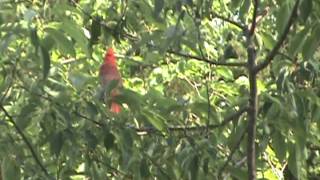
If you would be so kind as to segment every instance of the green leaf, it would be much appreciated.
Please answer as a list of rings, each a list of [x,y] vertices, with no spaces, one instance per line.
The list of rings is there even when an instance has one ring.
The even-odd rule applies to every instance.
[[[74,87],[79,90],[85,88],[85,84],[92,79],[91,77],[86,74],[79,72],[73,72],[75,73],[70,73],[69,75],[69,79]]]
[[[231,8],[235,9],[239,8],[240,4],[244,1],[242,0],[233,0],[229,3],[231,3]]]
[[[306,179],[305,164],[304,150],[300,148],[298,144],[290,144],[289,150],[289,154],[288,165],[290,172],[298,179]]]
[[[88,41],[81,27],[73,21],[69,20],[66,18],[63,19],[63,23],[64,24],[60,24],[60,26],[62,29],[64,31],[70,36],[77,41],[77,43],[80,47],[86,54],[87,55],[89,55],[88,46]],[[67,24],[67,27],[66,25],[62,25],[65,24]]]
[[[273,48],[276,43],[276,42],[273,36],[272,36],[268,33],[263,33],[261,34],[262,40],[263,42],[265,47],[270,50]]]
[[[88,148],[92,150],[95,149],[98,143],[98,139],[97,138],[91,131],[87,130],[85,132],[85,138],[87,142]]]
[[[246,22],[246,17],[250,8],[251,4],[251,0],[244,0],[240,8],[239,13],[240,18],[242,22]]]
[[[93,44],[97,43],[98,40],[100,35],[101,35],[101,23],[100,25],[101,21],[100,23],[101,19],[100,16],[97,16],[92,19],[91,28],[91,35],[90,42]]]
[[[65,18],[64,18],[62,23],[58,22],[53,22],[48,25],[47,28],[52,28],[58,30],[62,30],[68,35],[74,39],[80,47],[86,54],[87,55],[89,55],[88,42],[88,40],[84,34],[84,33],[81,27],[73,21],[69,19]]]
[[[6,51],[7,51],[10,44],[12,42],[16,39],[15,35],[11,33],[7,33],[7,34],[1,37],[0,44],[0,54],[1,54]]]
[[[64,140],[62,132],[58,132],[54,134],[50,139],[50,147],[51,153],[55,154],[57,158],[60,154],[64,143]]]
[[[105,134],[104,141],[104,145],[107,150],[109,150],[114,147],[115,143],[115,136],[110,132],[106,132]]]
[[[56,40],[53,38],[51,34],[46,34],[44,38],[40,41],[41,46],[48,50],[48,51],[52,49],[54,47],[55,43]],[[58,47],[59,49],[59,45],[58,43]]]
[[[6,157],[5,155],[1,161],[1,174],[0,174],[2,179],[5,180],[20,180],[21,178],[21,172],[18,163],[17,163],[18,161],[14,159],[11,155],[7,155]]]
[[[40,47],[40,57],[43,63],[43,79],[46,79],[48,76],[50,69],[51,62],[50,57],[48,50],[41,46]]]
[[[271,100],[272,103],[271,106],[268,110],[266,116],[268,119],[273,121],[278,118],[281,113],[282,109],[282,104],[278,99],[273,97],[269,95],[266,96]]]
[[[302,22],[306,22],[308,18],[312,11],[313,7],[313,3],[312,2],[314,1],[310,0],[304,0],[300,3],[299,10],[299,16],[297,17],[301,18]]]
[[[76,54],[73,45],[73,43],[60,31],[56,29],[52,28],[45,28],[44,30],[54,39],[58,47],[62,54],[69,55],[71,55],[73,58]]]
[[[199,158],[198,154],[194,154],[192,160],[190,162],[189,167],[189,171],[191,175],[191,179],[194,180],[198,179],[199,165]]]
[[[237,179],[248,179],[248,176],[247,171],[241,168],[237,167],[230,167],[231,176]]]
[[[286,85],[287,79],[289,75],[289,73],[287,69],[288,68],[282,68],[280,71],[280,73],[278,77],[276,82],[277,88],[280,92],[285,92],[286,90]]]
[[[165,119],[160,115],[146,109],[143,109],[141,113],[145,116],[148,121],[158,130],[162,132],[166,132],[166,130]]]
[[[288,1],[285,1],[285,3],[281,5],[277,13],[276,18],[276,29],[279,35],[283,33],[285,26],[287,25],[290,14],[291,10],[290,12],[290,7]]]
[[[34,115],[34,111],[35,111],[37,106],[35,105],[37,104],[33,104],[29,102],[27,105],[22,108],[16,122],[20,129],[23,130],[27,127],[29,126],[32,121],[33,118],[31,117]]]
[[[32,45],[37,49],[38,49],[39,43],[39,38],[37,34],[37,29],[35,28],[31,28],[30,31],[30,37]]]
[[[308,59],[312,58],[312,57],[319,45],[320,41],[320,25],[316,25],[313,29],[311,34],[306,40],[303,45],[302,55],[304,59],[304,60],[308,60]]]
[[[224,59],[226,59],[235,58],[235,59],[239,57],[236,51],[233,46],[229,44],[225,49],[224,52]]]
[[[272,146],[275,152],[277,159],[278,157],[279,162],[283,162],[284,159],[285,161],[286,156],[287,146],[286,148],[285,138],[280,132],[276,131],[277,132],[273,133],[272,138]]]
[[[122,89],[120,95],[118,95],[116,100],[120,102],[120,103],[124,103],[128,105],[132,111],[139,111],[141,107],[142,102],[144,98],[139,94],[138,93],[128,89]]]
[[[304,46],[306,40],[308,36],[308,34],[309,28],[305,28],[303,29],[294,35],[294,36],[292,40],[291,42],[290,40],[289,46],[288,53],[291,57],[295,57],[297,53],[299,53],[302,49]]]
[[[140,163],[140,174],[143,179],[148,178],[150,175],[149,167],[150,167],[147,163],[146,159],[144,157]]]
[[[155,1],[154,4],[155,4],[154,7],[154,15],[156,19],[159,18],[161,12],[163,8],[165,3],[164,0],[153,0]]]
[[[106,85],[104,88],[105,89],[105,93],[109,96],[111,94],[112,90],[116,88],[119,84],[119,80],[112,80],[107,84]]]
[[[231,69],[226,67],[217,67],[216,66],[215,71],[218,76],[222,76],[225,80],[231,80],[235,79],[233,77],[233,73]]]

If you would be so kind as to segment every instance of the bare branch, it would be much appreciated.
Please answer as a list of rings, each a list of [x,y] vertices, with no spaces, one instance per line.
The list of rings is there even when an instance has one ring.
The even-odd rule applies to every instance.
[[[243,62],[234,63],[230,62],[229,63],[227,62],[219,62],[197,56],[186,54],[179,52],[178,52],[171,50],[166,51],[171,54],[176,55],[178,56],[187,58],[192,59],[203,62],[213,65],[224,66],[242,67],[245,67],[247,64]]]
[[[270,52],[266,57],[264,61],[257,65],[255,69],[255,73],[257,73],[268,66],[271,62],[272,60],[275,56],[282,45],[283,43],[286,39],[289,33],[291,27],[294,22],[295,19],[297,15],[297,11],[300,0],[296,0],[295,4],[293,8],[287,24],[284,30],[276,44]]]
[[[20,128],[16,123],[13,118],[3,106],[4,105],[0,105],[0,109],[4,112],[5,115],[13,125],[19,135],[20,135],[24,142],[27,146],[30,151],[32,156],[35,160],[37,164],[38,164],[40,168],[49,179],[50,179],[49,173],[48,172],[38,157],[31,143],[23,132]]]

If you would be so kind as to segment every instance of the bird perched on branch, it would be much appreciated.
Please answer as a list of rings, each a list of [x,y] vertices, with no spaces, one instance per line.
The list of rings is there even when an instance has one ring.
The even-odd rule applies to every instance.
[[[122,85],[122,79],[116,63],[116,59],[113,48],[108,48],[108,49],[105,55],[103,64],[101,65],[99,74],[100,80],[103,90],[103,96],[106,101],[107,104],[110,104],[110,111],[114,113],[120,113],[121,111],[121,105],[115,101],[115,97],[119,95],[120,93],[119,89]]]

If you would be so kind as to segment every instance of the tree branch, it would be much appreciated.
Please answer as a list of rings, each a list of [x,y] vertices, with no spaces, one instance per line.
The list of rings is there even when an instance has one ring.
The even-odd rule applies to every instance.
[[[249,32],[249,36],[251,37],[254,33],[256,27],[256,23],[258,10],[259,4],[259,0],[254,0],[254,7],[252,21],[251,26]]]
[[[214,12],[211,12],[211,14],[213,18],[217,18],[229,23],[236,26],[237,27],[244,31],[246,31],[246,27],[240,23],[232,20],[228,18],[222,16]]]
[[[247,66],[249,74],[249,101],[248,118],[247,135],[248,133],[247,142],[247,159],[248,179],[251,180],[255,180],[256,178],[256,151],[255,146],[256,132],[257,110],[258,106],[257,91],[257,75],[254,70],[256,66],[256,51],[252,38],[254,36],[256,25],[257,12],[259,7],[259,0],[253,0],[254,2],[254,9],[251,26],[249,31],[247,35],[246,34],[247,46],[247,57],[248,55],[247,62],[248,66]]]
[[[171,50],[166,51],[170,54],[176,55],[178,56],[187,58],[192,59],[203,62],[213,65],[223,66],[227,66],[231,67],[229,66],[238,67],[245,67],[247,64],[243,62],[244,63],[240,62],[236,63],[229,62],[231,63],[225,62],[219,62],[197,56],[186,54],[179,52],[178,52]]]
[[[171,126],[167,128],[170,131],[200,131],[208,129],[213,129],[221,127],[226,125],[230,122],[242,115],[242,114],[248,110],[248,108],[249,107],[245,106],[241,108],[236,112],[225,118],[221,123],[217,124],[213,124],[198,126]],[[134,129],[138,132],[152,132],[157,131],[155,128],[151,127],[145,127],[141,128],[136,128]]]
[[[293,8],[287,24],[284,30],[276,44],[266,57],[264,61],[257,65],[255,69],[255,73],[257,73],[268,66],[271,62],[272,60],[275,56],[282,45],[283,43],[286,39],[289,33],[291,27],[297,15],[297,11],[300,0],[296,0],[295,4]]]
[[[249,76],[250,96],[249,100],[248,119],[248,127],[247,131],[248,135],[247,152],[247,158],[248,174],[249,180],[255,180],[256,178],[256,152],[255,148],[256,130],[257,110],[258,106],[257,99],[257,75],[254,71],[254,69],[256,65],[255,60],[256,62],[256,51],[252,45],[253,44],[250,44],[247,50],[248,56],[248,64]]]
[[[16,123],[13,118],[3,106],[3,105],[0,104],[0,109],[3,111],[5,115],[13,125],[19,135],[20,135],[24,142],[27,146],[30,151],[32,156],[35,160],[37,164],[38,164],[40,168],[46,176],[50,179],[49,173],[48,172],[44,166],[41,162],[36,153],[33,147],[26,136],[20,128]]]

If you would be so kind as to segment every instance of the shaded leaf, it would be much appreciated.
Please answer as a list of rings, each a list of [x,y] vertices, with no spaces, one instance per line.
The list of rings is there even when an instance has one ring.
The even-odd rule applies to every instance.
[[[64,140],[62,132],[58,132],[56,133],[51,137],[50,142],[50,149],[52,153],[56,155],[57,158],[59,156],[63,146],[64,142]]]
[[[283,162],[284,158],[285,160],[286,155],[287,147],[286,148],[285,138],[280,132],[276,131],[272,136],[272,146],[275,152],[276,156],[279,160],[279,162]]]
[[[35,28],[31,28],[30,31],[30,37],[32,45],[37,49],[39,45],[39,38],[37,33],[37,29]]]
[[[106,132],[105,134],[104,141],[104,145],[107,150],[109,150],[114,147],[115,143],[115,136],[110,132]]]
[[[295,57],[297,53],[301,52],[302,49],[308,36],[307,37],[309,29],[308,28],[304,28],[304,29],[295,34],[291,42],[290,42],[288,51],[291,56],[294,57]]]
[[[144,115],[149,122],[158,130],[162,132],[165,132],[166,130],[165,119],[160,115],[146,109],[142,110],[142,115]]]
[[[150,176],[150,174],[149,167],[145,158],[140,162],[140,174],[142,178],[146,178]]]
[[[43,63],[43,79],[46,79],[49,73],[51,64],[50,56],[48,50],[41,46],[40,47],[40,57]]]
[[[154,15],[156,19],[159,18],[161,12],[163,8],[165,3],[164,0],[154,0],[154,5],[155,3],[154,8]]]
[[[303,47],[302,54],[304,59],[307,60],[311,58],[318,47],[320,42],[320,25],[318,25],[313,28],[312,32],[305,41],[303,45]]]
[[[98,40],[100,35],[101,35],[101,23],[100,25],[101,21],[100,23],[101,19],[100,16],[97,16],[92,19],[91,28],[91,33],[90,42],[93,44],[97,43]]]
[[[9,156],[5,156],[1,161],[1,174],[0,174],[3,180],[20,180],[21,178],[21,172],[18,164],[16,160],[12,158],[9,154]]]
[[[97,138],[91,131],[87,130],[85,132],[85,137],[87,142],[88,148],[93,150],[94,149],[95,149],[98,143],[98,139]]]
[[[302,0],[301,4],[300,5],[298,11],[299,9],[299,19],[300,17],[303,22],[307,21],[308,18],[311,12],[312,12],[313,6],[312,0]]]

